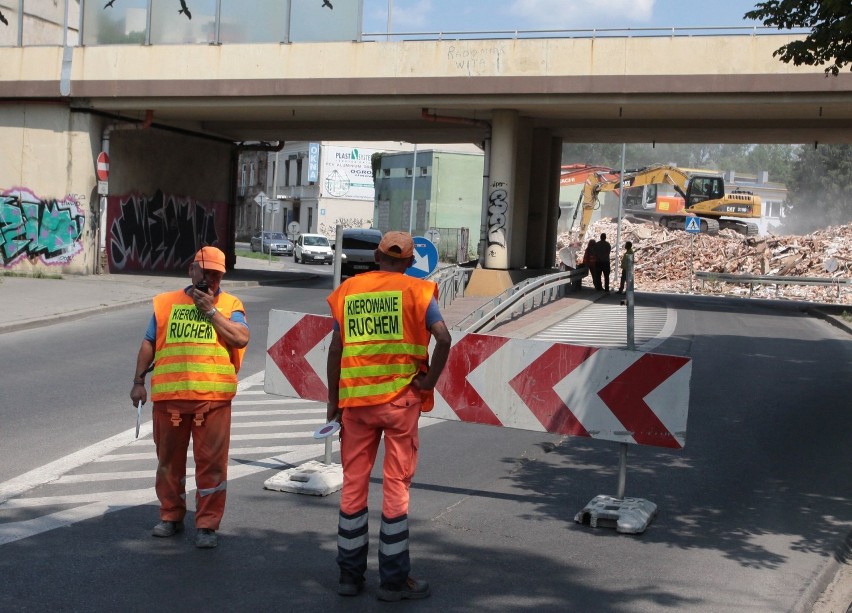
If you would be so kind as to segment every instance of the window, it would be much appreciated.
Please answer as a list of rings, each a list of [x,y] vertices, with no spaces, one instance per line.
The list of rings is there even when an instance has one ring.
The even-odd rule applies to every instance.
[[[424,167],[420,167],[420,176],[427,176],[428,171],[428,167],[422,166]]]
[[[384,177],[390,177],[390,170],[389,168],[385,168],[381,170]]]
[[[303,161],[302,157],[297,159],[296,180],[296,185],[298,186],[302,185],[302,179]]]
[[[406,172],[406,177],[412,177],[413,173],[413,172],[411,168],[406,168],[405,174]]]
[[[250,166],[249,183],[251,185],[255,185],[256,183],[257,176],[255,162],[251,162]]]

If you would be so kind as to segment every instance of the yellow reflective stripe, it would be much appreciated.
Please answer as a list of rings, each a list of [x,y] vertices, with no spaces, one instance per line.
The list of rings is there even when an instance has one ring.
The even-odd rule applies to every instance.
[[[170,363],[155,367],[153,372],[153,376],[175,373],[209,373],[231,375],[235,374],[235,370],[232,364],[206,364],[195,362],[180,362],[178,363]]]
[[[205,392],[237,392],[237,382],[231,382],[193,381],[179,381],[175,382],[161,383],[152,386],[151,391],[151,395],[172,392],[192,391]]]
[[[349,344],[345,345],[342,353],[343,357],[371,356],[383,354],[392,355],[404,355],[423,356],[427,355],[428,347],[423,345],[403,343],[390,343],[380,344]]]
[[[341,379],[352,379],[356,378],[403,374],[404,375],[413,375],[418,371],[414,364],[390,364],[386,365],[379,365],[341,368]]]
[[[350,387],[341,387],[339,390],[339,399],[346,399],[381,395],[397,391],[405,387],[410,383],[410,379],[403,378],[399,378],[385,383]]]
[[[222,345],[183,345],[167,347],[157,351],[155,359],[162,357],[187,356],[222,356],[229,357],[229,353]]]

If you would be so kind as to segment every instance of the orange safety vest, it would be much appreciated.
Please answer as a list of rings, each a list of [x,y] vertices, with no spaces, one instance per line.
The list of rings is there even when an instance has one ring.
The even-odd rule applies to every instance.
[[[151,398],[154,402],[169,400],[212,401],[229,400],[235,396],[237,389],[237,376],[245,349],[228,348],[219,338],[208,317],[196,308],[192,299],[182,290],[157,295],[154,299],[154,312],[157,324],[154,363],[151,384]],[[229,319],[234,311],[245,311],[240,299],[221,291],[215,298],[214,304],[223,316]]]
[[[369,406],[388,402],[400,394],[418,372],[426,370],[428,363],[428,348],[431,336],[426,327],[426,312],[433,297],[438,298],[437,284],[398,273],[373,271],[352,277],[336,289],[328,298],[333,317],[338,323],[343,344],[339,390],[339,407]]]

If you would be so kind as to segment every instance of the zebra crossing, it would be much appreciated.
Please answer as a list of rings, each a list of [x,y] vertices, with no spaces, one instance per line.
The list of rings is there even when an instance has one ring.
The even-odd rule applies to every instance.
[[[0,485],[0,546],[25,538],[124,508],[157,502],[154,486],[156,459],[150,417],[140,428],[139,438],[135,439],[135,427],[81,451]],[[314,440],[313,432],[326,421],[326,407],[324,403],[270,396],[263,389],[263,371],[242,380],[232,404],[232,429],[228,481],[276,467],[287,468],[324,455],[326,442]],[[190,451],[187,469],[187,493],[194,490],[194,467]],[[333,452],[340,448],[336,437],[331,446]]]
[[[532,339],[606,348],[627,348],[627,307],[615,303],[595,303],[581,311],[534,335]],[[662,306],[634,306],[634,346],[638,351],[651,351],[674,333],[677,318],[676,311]]]

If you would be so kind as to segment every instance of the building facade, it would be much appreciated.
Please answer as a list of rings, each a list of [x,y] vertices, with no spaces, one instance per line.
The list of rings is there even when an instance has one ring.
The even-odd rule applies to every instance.
[[[424,237],[429,230],[438,230],[442,239],[437,245],[442,259],[453,261],[475,259],[482,225],[484,156],[478,148],[471,146],[465,150],[451,151],[440,149],[428,149],[415,152],[384,153],[377,167],[374,225],[381,230],[405,230]],[[467,247],[455,245],[461,232]]]

